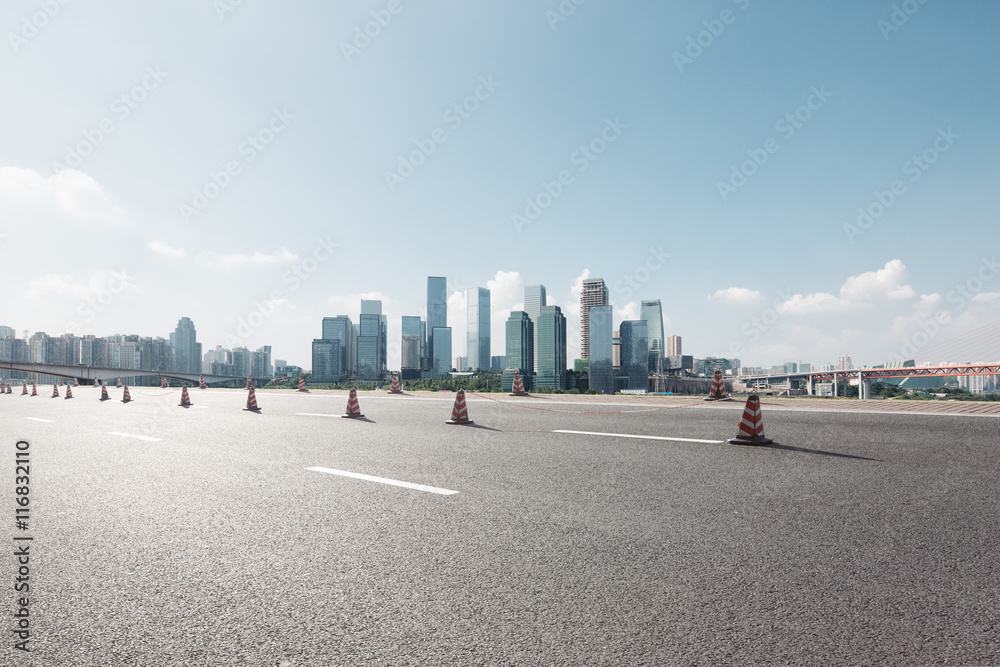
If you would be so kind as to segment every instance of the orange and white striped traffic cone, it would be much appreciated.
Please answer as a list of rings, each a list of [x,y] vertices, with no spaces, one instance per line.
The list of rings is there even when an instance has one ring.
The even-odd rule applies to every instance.
[[[732,399],[726,394],[724,381],[720,370],[716,369],[713,379],[709,396],[704,399],[706,401],[731,401]]]
[[[22,385],[23,389],[22,391],[22,395],[28,395],[27,387],[26,383]]]
[[[254,387],[253,389],[252,385],[249,389],[246,409],[245,407],[243,411],[250,411],[259,412],[261,411],[257,404]]]
[[[63,380],[61,377],[59,380],[59,386],[63,386]]]
[[[300,376],[298,386],[298,391],[301,392],[308,392],[308,389],[306,387],[304,378],[301,374]]]
[[[529,394],[525,391],[522,379],[519,372],[515,373],[514,380],[512,387],[512,392],[509,396],[526,396]]]
[[[79,386],[78,380],[79,379],[75,378],[73,380],[72,386]]]
[[[729,440],[729,444],[752,445],[764,445],[774,442],[764,436],[763,422],[758,394],[754,393],[748,397],[741,421],[738,426],[738,437]]]
[[[199,381],[199,388],[203,390],[207,388],[203,375],[201,375]]]
[[[116,386],[120,388],[121,386],[122,388],[122,383],[120,378],[121,377],[117,378],[117,382]]]
[[[33,383],[32,386],[32,391],[30,395],[33,396],[38,396],[37,391],[35,383]]]
[[[346,414],[342,415],[342,418],[363,418],[364,416],[360,411],[356,390],[352,388],[349,395]]]
[[[58,385],[53,384],[53,392],[52,397],[59,397]]]
[[[252,376],[248,375],[247,380],[247,385],[246,389],[249,390],[253,388],[252,384],[251,377]]]
[[[110,400],[110,398],[108,394],[107,389],[105,385],[102,385],[102,394],[100,400],[101,402],[105,401]]]
[[[168,383],[167,379],[165,376],[161,377],[161,388],[168,388]]]
[[[393,374],[392,381],[389,393],[394,394],[403,394],[398,374]]]
[[[182,389],[181,401],[179,404],[180,407],[189,407],[192,405],[188,391],[186,385]]]
[[[445,422],[446,424],[457,425],[470,425],[475,422],[469,419],[468,415],[464,390],[458,390],[453,408],[451,419]]]
[[[67,384],[66,390],[66,394],[64,398],[69,399],[73,398],[72,393],[72,386],[68,385]]]
[[[122,401],[123,403],[127,403],[132,401],[130,394],[129,389],[127,385],[125,385],[124,388],[123,396]]]

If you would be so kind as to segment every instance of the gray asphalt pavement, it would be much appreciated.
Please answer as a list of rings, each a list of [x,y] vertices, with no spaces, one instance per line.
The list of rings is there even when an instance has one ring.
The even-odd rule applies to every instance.
[[[711,664],[1000,664],[998,629],[1000,578],[998,417],[844,413],[764,409],[765,433],[779,444],[767,447],[555,433],[560,430],[719,441],[734,437],[743,403],[653,409],[537,399],[469,400],[474,427],[447,426],[453,395],[407,396],[360,393],[363,420],[342,419],[347,395],[258,391],[261,415],[243,411],[244,390],[192,390],[193,408],[178,408],[180,390],[134,389],[134,403],[98,402],[99,390],[79,386],[72,400],[49,398],[50,385],[38,397],[0,396],[0,426],[10,470],[0,485],[0,506],[13,507],[15,441],[31,442],[32,654],[15,651],[9,630],[0,663],[16,665],[668,665]],[[316,471],[313,466],[458,491],[450,496]],[[13,607],[15,592],[5,585],[4,607]],[[6,540],[17,536],[11,508]]]

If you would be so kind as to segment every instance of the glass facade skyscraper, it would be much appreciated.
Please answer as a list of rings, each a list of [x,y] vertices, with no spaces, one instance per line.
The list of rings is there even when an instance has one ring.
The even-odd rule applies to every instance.
[[[558,306],[542,306],[535,329],[535,339],[539,354],[537,361],[538,371],[533,383],[535,387],[546,387],[554,389],[566,389],[567,369],[567,358],[566,319]]]
[[[502,385],[504,390],[511,391],[515,371],[520,373],[526,389],[530,389],[531,376],[534,365],[534,325],[525,311],[512,311],[505,325],[506,343],[506,359],[507,367],[503,374]]]
[[[447,280],[443,277],[427,277],[427,330],[428,334],[427,353],[431,358],[435,357],[433,346],[433,340],[434,330],[438,328],[447,328]]]
[[[474,371],[484,369],[489,369],[491,353],[491,295],[489,289],[481,288],[469,288],[466,293],[467,301],[467,347],[468,369]]]
[[[641,303],[640,319],[647,323],[648,343],[649,371],[655,371],[659,360],[666,356],[666,352],[661,301],[657,300],[648,301],[644,300]]]
[[[452,367],[452,330],[448,327],[438,327],[433,330],[433,340],[435,341],[432,368],[433,378],[447,377],[451,371]]]
[[[608,305],[592,306],[588,309],[589,351],[589,368],[590,388],[601,394],[609,394],[614,392],[613,377],[613,341],[612,306]]]
[[[649,384],[649,348],[648,323],[644,320],[635,320],[631,321],[623,321],[620,326],[621,352],[621,365],[622,373],[629,378],[629,389],[636,390],[648,390]]]
[[[170,343],[173,349],[173,370],[177,372],[190,373],[200,373],[202,356],[201,344],[197,343],[195,326],[189,317],[181,317],[174,332],[170,334]]]
[[[421,318],[417,316],[402,316],[401,366],[401,370],[419,370],[420,366],[421,348]]]
[[[318,383],[337,383],[341,377],[341,370],[340,363],[342,358],[341,351],[341,341],[337,339],[314,339],[312,343],[312,369],[311,382]]]
[[[355,364],[355,349],[356,349],[353,324],[350,318],[345,315],[339,315],[335,317],[324,317],[322,323],[322,340],[340,340],[339,352],[340,356],[339,368],[340,378],[345,378],[354,375],[356,371]]]
[[[532,320],[537,333],[538,318],[541,312],[541,309],[547,305],[546,289],[544,285],[539,284],[535,285],[526,285],[524,289],[524,310]],[[535,366],[534,371],[538,373],[539,353],[537,335],[535,341],[534,358]]]
[[[384,347],[383,336],[384,329],[381,311],[381,301],[375,300],[361,300],[360,328],[357,340],[358,378],[366,380],[380,380],[383,373],[383,351]]]

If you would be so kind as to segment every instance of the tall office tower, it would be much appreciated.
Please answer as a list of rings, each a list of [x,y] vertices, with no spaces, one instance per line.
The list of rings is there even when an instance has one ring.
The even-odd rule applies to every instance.
[[[421,345],[421,318],[417,316],[402,316],[402,323],[401,354],[401,366],[400,370],[420,370]]]
[[[251,353],[251,375],[254,377],[269,377],[273,375],[271,364],[271,346],[262,346]]]
[[[428,357],[434,358],[433,340],[434,330],[438,328],[447,328],[447,280],[443,277],[427,277],[427,330],[428,334],[427,353]]]
[[[196,340],[196,331],[193,323],[189,317],[181,317],[175,330],[170,336],[170,343],[173,350],[173,370],[177,372],[192,373],[199,373],[201,368],[201,346]]]
[[[490,365],[491,339],[491,294],[489,289],[483,288],[469,288],[466,293],[467,303],[467,347],[468,369],[472,371],[488,369]]]
[[[503,355],[495,355],[491,357],[491,370],[496,370],[503,371],[506,367],[506,357]]]
[[[381,301],[375,300],[361,300],[360,328],[357,340],[357,361],[358,365],[357,377],[364,380],[379,380],[381,376],[381,360],[383,321],[381,310]]]
[[[511,390],[515,373],[520,373],[526,390],[531,388],[531,377],[534,366],[534,325],[525,311],[512,311],[505,325],[506,359],[507,366],[502,376],[502,388],[507,391]]]
[[[539,284],[535,285],[526,285],[524,289],[524,310],[531,319],[537,332],[538,317],[543,307],[547,306],[547,302],[546,289],[544,285]],[[538,339],[536,335],[535,344],[534,355],[535,367],[534,369],[537,373],[539,360]]]
[[[356,373],[354,349],[356,349],[353,323],[348,315],[339,315],[335,317],[324,317],[322,323],[322,340],[340,340],[339,348],[340,360],[337,366],[341,374],[341,378],[352,377]]]
[[[647,320],[635,320],[631,321],[623,321],[620,326],[621,352],[621,363],[622,373],[629,378],[629,389],[648,391],[650,370],[649,363],[649,345],[648,324]]]
[[[853,369],[853,363],[851,358],[845,354],[838,359],[838,366],[837,370],[849,370]]]
[[[533,383],[535,387],[546,387],[554,389],[565,389],[567,382],[567,350],[566,319],[558,306],[543,306],[539,315],[535,331],[536,344],[539,352],[539,357],[537,361],[538,373]]]
[[[434,354],[432,366],[433,378],[447,377],[451,371],[452,365],[452,331],[450,327],[437,327],[432,332],[432,337],[435,342],[434,349]]]
[[[620,369],[622,363],[621,358],[621,339],[619,330],[614,330],[612,336],[612,349],[613,369]]]
[[[9,337],[11,338],[15,337],[15,331],[13,328],[6,326],[0,326],[0,338],[5,338]]]
[[[589,350],[589,365],[590,387],[601,394],[609,394],[614,393],[613,377],[613,341],[612,306],[608,305],[595,306],[591,305],[588,310]]]
[[[643,300],[641,304],[640,319],[647,322],[649,359],[648,368],[653,371],[657,369],[658,363],[665,355],[665,344],[661,300]]]
[[[335,383],[340,381],[341,373],[340,363],[343,357],[341,353],[341,341],[337,339],[327,339],[314,339],[312,343],[312,358],[311,383]]]
[[[581,345],[580,349],[581,359],[588,359],[590,347],[589,318],[589,308],[608,306],[608,290],[603,279],[590,279],[583,282],[581,297]]]
[[[682,337],[674,335],[666,338],[665,345],[665,357],[679,356],[682,355]]]

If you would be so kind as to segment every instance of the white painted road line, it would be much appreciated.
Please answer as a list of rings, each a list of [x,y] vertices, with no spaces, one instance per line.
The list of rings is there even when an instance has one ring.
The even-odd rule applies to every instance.
[[[320,467],[311,467],[306,469],[308,470],[375,482],[443,495],[451,495],[459,493],[458,491],[394,480],[362,474]]]
[[[293,413],[296,415],[305,416],[328,417],[338,417],[342,415],[323,414],[315,413]]]
[[[615,437],[669,441],[712,444],[722,444],[724,441],[667,437],[628,434],[606,433],[577,431],[563,430],[556,430],[552,433],[558,433]]]
[[[44,419],[40,418],[29,417],[25,417],[25,419],[30,420],[41,422],[51,423],[53,420]]]
[[[158,438],[151,437],[118,432],[108,432],[108,434],[137,439],[144,441],[148,441],[152,442],[159,441],[161,440]]]

